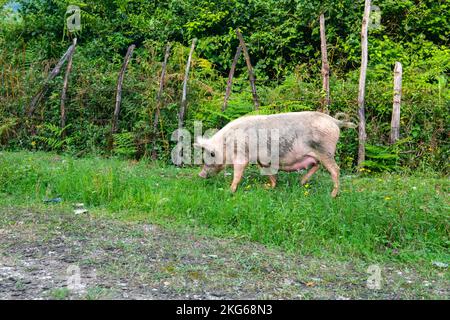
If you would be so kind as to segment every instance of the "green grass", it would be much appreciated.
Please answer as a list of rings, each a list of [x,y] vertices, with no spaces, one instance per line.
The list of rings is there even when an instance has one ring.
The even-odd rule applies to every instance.
[[[54,290],[50,291],[49,295],[52,299],[59,300],[64,300],[68,298],[70,294],[70,290],[66,288],[59,288],[55,289],[52,289]]]
[[[106,214],[124,220],[134,220],[156,223],[171,227],[195,227],[196,232],[227,237],[240,237],[304,254],[345,258],[361,258],[371,261],[395,261],[429,266],[433,260],[449,262],[449,211],[448,196],[450,185],[448,178],[439,177],[390,175],[360,177],[341,175],[341,195],[335,199],[330,198],[332,183],[328,174],[321,169],[306,187],[299,186],[298,173],[280,173],[277,189],[267,189],[267,178],[260,175],[256,168],[248,170],[236,194],[230,194],[229,187],[232,177],[221,174],[208,180],[197,178],[198,168],[177,168],[156,163],[122,161],[114,159],[87,158],[81,159],[42,153],[12,152],[0,152],[0,198],[3,203],[23,205],[42,204],[43,200],[59,196],[63,199],[63,207],[82,201],[90,211],[99,214]]]

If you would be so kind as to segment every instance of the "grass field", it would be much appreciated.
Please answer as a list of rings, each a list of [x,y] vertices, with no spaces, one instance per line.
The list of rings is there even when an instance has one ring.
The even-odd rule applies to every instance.
[[[78,299],[171,299],[178,298],[201,299],[412,299],[440,299],[448,297],[449,227],[449,182],[447,178],[420,174],[409,176],[397,175],[361,176],[341,174],[341,195],[335,199],[330,198],[332,183],[327,172],[319,171],[307,186],[300,187],[298,174],[281,174],[276,189],[269,188],[266,177],[261,177],[256,167],[248,170],[237,193],[228,191],[232,176],[222,174],[206,181],[197,177],[198,168],[178,168],[159,163],[126,161],[115,159],[87,158],[82,159],[46,153],[0,152],[0,299]],[[74,265],[81,267],[85,291],[68,290],[66,269]],[[366,286],[370,265],[380,266],[383,288],[374,291]],[[73,203],[84,203],[89,212],[76,216],[73,211]],[[57,203],[44,201],[59,198]]]
[[[208,180],[197,178],[198,168],[177,168],[160,164],[95,158],[75,159],[71,157],[44,153],[2,152],[0,156],[0,195],[5,205],[42,205],[43,200],[59,197],[63,200],[58,206],[68,207],[77,202],[82,202],[96,215],[107,215],[122,220],[155,223],[172,228],[193,228],[201,234],[225,237],[239,237],[299,254],[348,260],[355,258],[378,262],[389,261],[414,264],[417,268],[425,270],[430,269],[432,261],[449,261],[449,180],[443,177],[390,175],[360,177],[343,173],[341,177],[341,194],[335,200],[329,196],[333,184],[328,174],[322,170],[304,188],[298,184],[298,173],[280,174],[278,185],[274,190],[268,187],[267,178],[259,175],[257,168],[248,170],[236,194],[231,194],[229,190],[231,176],[220,175]]]

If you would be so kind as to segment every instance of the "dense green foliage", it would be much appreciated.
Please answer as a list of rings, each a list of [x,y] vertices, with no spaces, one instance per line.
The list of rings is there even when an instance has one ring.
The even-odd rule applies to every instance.
[[[0,11],[0,141],[2,148],[12,149],[21,148],[72,152],[78,155],[87,153],[112,154],[139,158],[150,153],[150,140],[156,133],[160,158],[168,160],[171,148],[170,135],[176,127],[182,80],[190,42],[193,37],[198,38],[189,85],[187,128],[191,129],[194,120],[203,120],[204,129],[218,127],[226,121],[254,111],[243,57],[239,61],[229,107],[222,115],[221,110],[227,74],[238,43],[234,31],[238,27],[242,30],[255,68],[258,92],[262,103],[261,113],[320,109],[321,96],[319,13],[325,12],[329,57],[331,68],[331,114],[344,111],[355,118],[360,58],[360,30],[364,1],[272,0],[234,0],[230,1],[186,0],[153,1],[147,0],[66,1],[62,0],[19,0],[18,12],[13,12],[8,5]],[[447,172],[449,151],[449,109],[448,72],[450,64],[450,52],[448,48],[449,20],[449,3],[444,0],[374,0],[373,4],[381,9],[381,25],[369,31],[369,62],[366,103],[369,146],[367,170],[426,169]],[[49,71],[69,45],[73,36],[79,37],[68,94],[68,125],[66,138],[58,130],[62,75],[58,76],[32,119],[24,118],[23,113]],[[397,145],[387,147],[392,106],[392,69],[395,61],[401,61],[404,70],[401,127],[401,140]],[[138,46],[125,77],[119,132],[110,151],[108,143],[117,77],[127,47],[133,43]],[[158,132],[153,132],[152,123],[164,48],[167,41],[172,43],[162,115]],[[342,132],[338,153],[340,167],[351,168],[355,165],[357,142],[356,130]],[[82,11],[82,31],[70,35],[65,27],[66,9],[68,4],[78,4]]]
[[[208,180],[196,179],[198,169],[175,168],[144,161],[125,161],[87,157],[82,159],[39,152],[0,152],[0,197],[15,204],[34,204],[58,197],[62,199],[62,204],[69,206],[73,203],[83,202],[91,212],[100,207],[116,218],[162,224],[169,226],[190,226],[222,236],[244,238],[270,245],[278,246],[305,255],[326,256],[328,260],[334,255],[348,262],[354,257],[378,262],[389,261],[414,262],[414,268],[430,265],[431,261],[448,261],[449,229],[447,196],[450,185],[448,179],[428,176],[409,176],[394,174],[385,174],[374,177],[343,176],[340,196],[334,200],[330,196],[332,185],[329,173],[317,174],[308,185],[300,186],[298,174],[280,173],[278,185],[273,190],[268,187],[268,179],[255,170],[248,170],[237,193],[231,194],[228,188],[232,177],[220,175]]]

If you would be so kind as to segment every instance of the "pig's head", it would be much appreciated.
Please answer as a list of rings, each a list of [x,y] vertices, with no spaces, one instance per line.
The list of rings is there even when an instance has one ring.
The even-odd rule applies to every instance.
[[[225,161],[224,157],[223,146],[219,146],[210,139],[206,139],[201,137],[200,136],[194,146],[198,148],[202,148],[204,153],[204,165],[199,175],[199,176],[203,178],[207,178],[216,174],[223,170],[225,166]]]

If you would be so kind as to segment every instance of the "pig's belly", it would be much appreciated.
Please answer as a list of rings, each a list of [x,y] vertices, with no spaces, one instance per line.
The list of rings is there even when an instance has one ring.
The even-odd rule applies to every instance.
[[[280,165],[280,170],[285,171],[296,171],[309,168],[310,167],[318,163],[318,161],[314,158],[310,156],[306,156],[295,162],[283,164],[282,162]]]

